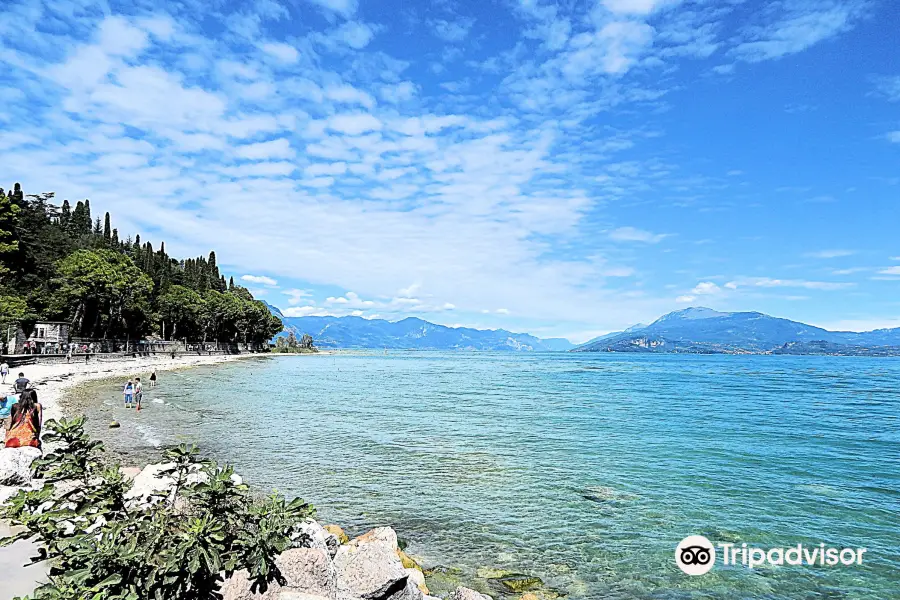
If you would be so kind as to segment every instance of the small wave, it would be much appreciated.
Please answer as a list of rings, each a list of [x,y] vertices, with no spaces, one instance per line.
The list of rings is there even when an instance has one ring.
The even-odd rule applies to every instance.
[[[155,448],[160,448],[163,442],[158,438],[154,436],[153,428],[149,426],[141,424],[136,424],[135,428],[140,434],[144,441]]]
[[[163,399],[159,398],[155,398],[151,400],[152,403],[159,404],[165,404],[165,402]]]

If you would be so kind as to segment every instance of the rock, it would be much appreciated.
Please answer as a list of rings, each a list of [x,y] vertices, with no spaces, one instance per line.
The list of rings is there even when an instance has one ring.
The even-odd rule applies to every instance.
[[[332,597],[337,594],[337,572],[326,550],[315,548],[295,548],[283,552],[275,561],[285,579],[284,588],[293,591],[323,596]]]
[[[112,421],[109,425],[109,429],[118,428],[121,426],[119,422],[115,421]]]
[[[34,460],[42,456],[42,452],[39,448],[29,447],[22,447],[20,448],[4,448],[0,449],[0,486],[19,486],[30,482],[32,478],[31,465]]]
[[[342,528],[340,526],[333,524],[328,524],[323,527],[326,531],[336,536],[340,544],[344,544],[348,542],[349,538]]]
[[[125,478],[134,480],[133,479],[141,473],[141,469],[137,467],[120,467],[120,471]]]
[[[335,568],[327,554],[320,549],[308,548],[296,548],[285,551],[275,561],[285,580],[285,586],[272,582],[265,593],[255,593],[251,591],[251,584],[247,570],[237,571],[223,583],[220,589],[223,600],[314,600],[334,598],[337,596],[337,582]]]
[[[537,595],[533,594],[535,593],[528,592],[520,596],[519,600],[539,600]]]
[[[452,595],[447,600],[493,600],[492,597],[478,592],[469,588],[460,586],[456,588]]]
[[[385,600],[423,600],[424,595],[421,590],[411,579],[407,578],[406,583],[400,590],[387,596]]]
[[[352,540],[339,548],[334,558],[334,564],[337,570],[339,591],[342,596],[349,596],[371,600],[404,600],[409,596],[417,595],[408,589],[409,578],[397,554],[397,541],[395,532],[389,527],[375,529]],[[421,596],[421,592],[413,585],[413,589]]]
[[[333,557],[336,553],[340,543],[336,535],[328,531],[312,519],[306,519],[304,522],[296,526],[292,536],[294,547],[318,548],[328,553],[329,557]]]
[[[410,568],[405,568],[406,572],[410,581],[415,584],[418,589],[424,594],[428,594],[429,592],[424,575],[420,569]]]
[[[543,585],[543,581],[538,577],[519,574],[510,574],[502,577],[492,578],[489,581],[499,584],[504,591],[516,593],[523,592],[536,589]]]
[[[412,558],[408,555],[403,550],[398,548],[397,554],[400,559],[402,564],[404,568],[411,569],[416,569],[420,571],[423,571],[422,567]]]

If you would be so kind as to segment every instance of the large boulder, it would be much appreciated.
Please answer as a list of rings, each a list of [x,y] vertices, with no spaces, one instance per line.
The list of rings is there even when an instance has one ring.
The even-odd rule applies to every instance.
[[[421,593],[414,583],[410,584],[408,575],[397,554],[398,548],[396,534],[391,528],[384,527],[375,529],[340,546],[334,558],[334,562],[338,576],[338,590],[341,595],[371,600],[421,600]]]
[[[336,570],[327,551],[316,548],[295,548],[283,552],[276,560],[276,564],[285,579],[284,588],[293,591],[329,597],[335,597],[338,591]]]
[[[299,548],[318,548],[328,553],[331,558],[335,555],[340,545],[340,541],[336,535],[328,531],[313,519],[309,518],[295,526],[292,538],[294,547]]]
[[[21,447],[19,448],[4,448],[0,449],[0,486],[18,486],[26,484],[30,482],[32,477],[31,470],[32,461],[42,456],[42,452],[39,448],[29,447]]]
[[[233,574],[220,588],[223,600],[315,600],[319,598],[335,598],[337,594],[337,581],[335,568],[326,552],[312,548],[296,548],[285,551],[276,560],[276,564],[286,581],[282,586],[273,582],[265,593],[255,593],[251,591],[251,583],[246,570],[241,570]]]

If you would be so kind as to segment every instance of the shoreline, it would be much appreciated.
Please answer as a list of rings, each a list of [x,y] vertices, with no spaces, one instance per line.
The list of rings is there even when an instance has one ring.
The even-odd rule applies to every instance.
[[[19,372],[24,372],[38,393],[38,399],[43,408],[43,421],[74,416],[67,413],[65,396],[71,389],[87,382],[123,376],[143,376],[154,370],[158,372],[167,372],[203,366],[225,364],[235,361],[274,356],[270,354],[238,354],[234,355],[183,355],[174,359],[161,355],[151,357],[125,358],[117,360],[99,360],[89,363],[80,362],[66,363],[35,364],[12,368],[6,386],[0,387],[3,394],[8,393],[6,388]],[[0,600],[10,599],[17,595],[30,594],[46,577],[46,568],[37,565],[25,566],[29,558],[34,555],[35,544],[20,541],[6,548],[0,548]],[[0,486],[0,505],[21,489],[29,488],[30,484],[20,486]],[[10,534],[9,524],[6,520],[0,519],[0,537]],[[45,444],[42,450],[46,453],[53,450]],[[122,468],[138,466],[123,464]]]

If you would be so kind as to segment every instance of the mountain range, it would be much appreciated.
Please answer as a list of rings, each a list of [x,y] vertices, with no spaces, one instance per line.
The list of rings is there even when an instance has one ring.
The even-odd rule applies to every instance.
[[[703,307],[692,307],[667,314],[646,326],[641,325],[594,339],[574,349],[581,352],[613,351],[622,352],[748,353],[833,354],[900,354],[900,328],[858,332],[831,331],[818,327],[757,312],[721,312]]]
[[[565,351],[573,348],[574,344],[562,338],[541,339],[528,334],[515,333],[504,330],[483,330],[459,327],[449,327],[410,317],[397,322],[349,316],[341,317],[285,317],[275,308],[272,313],[281,317],[285,328],[279,336],[287,335],[292,331],[299,339],[305,332],[313,337],[315,345],[320,348],[334,348],[363,349],[367,348],[439,350],[474,350]]]
[[[319,348],[378,349],[560,351],[595,352],[726,353],[824,354],[849,355],[900,355],[900,328],[858,332],[831,331],[818,327],[757,312],[721,312],[703,307],[693,307],[669,313],[648,325],[638,324],[620,332],[609,333],[577,346],[562,338],[541,339],[526,333],[443,326],[412,317],[395,322],[357,317],[285,317],[277,307],[268,305],[271,312],[282,319],[285,329],[279,336],[293,332],[298,338],[305,333],[311,335]]]

